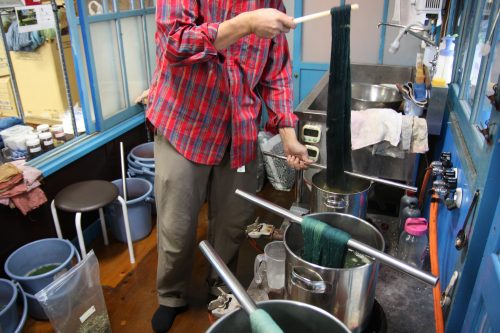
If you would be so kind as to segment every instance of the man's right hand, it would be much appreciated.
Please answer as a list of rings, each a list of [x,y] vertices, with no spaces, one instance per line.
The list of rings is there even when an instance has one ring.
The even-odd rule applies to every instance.
[[[286,33],[295,28],[296,24],[293,22],[293,18],[276,9],[270,8],[264,8],[240,14],[245,21],[250,33],[252,33],[262,38],[272,38],[281,33]]]

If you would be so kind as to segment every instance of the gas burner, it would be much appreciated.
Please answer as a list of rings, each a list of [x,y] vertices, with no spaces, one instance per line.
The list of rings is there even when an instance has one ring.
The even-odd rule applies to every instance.
[[[366,329],[361,332],[363,333],[387,333],[387,320],[383,309],[379,302],[375,300],[371,316],[370,317],[368,325]]]

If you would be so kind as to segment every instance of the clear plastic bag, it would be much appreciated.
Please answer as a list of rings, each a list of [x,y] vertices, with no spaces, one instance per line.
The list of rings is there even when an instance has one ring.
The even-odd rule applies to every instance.
[[[93,251],[90,251],[85,258],[66,273],[43,289],[38,292],[35,296],[42,306],[50,321],[56,331],[62,333],[111,333],[111,327],[102,290],[100,283],[99,266],[97,259]]]

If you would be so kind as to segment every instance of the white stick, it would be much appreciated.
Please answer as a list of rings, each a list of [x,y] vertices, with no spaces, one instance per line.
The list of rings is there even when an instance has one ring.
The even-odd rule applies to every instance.
[[[127,201],[127,196],[126,181],[125,166],[124,157],[124,153],[123,142],[120,142],[120,151],[121,161],[120,159],[121,165],[122,180],[123,196],[123,197],[126,203]]]
[[[326,11],[319,12],[312,14],[300,17],[294,19],[294,23],[296,23],[296,24],[305,22],[313,20],[319,18],[329,16],[331,12],[330,10],[326,10]],[[352,4],[351,6],[351,10],[357,10],[359,9],[359,5],[357,4]]]

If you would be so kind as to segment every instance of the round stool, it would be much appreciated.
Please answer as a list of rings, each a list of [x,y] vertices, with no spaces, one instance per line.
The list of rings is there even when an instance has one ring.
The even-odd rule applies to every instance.
[[[86,256],[86,251],[81,224],[81,214],[88,211],[99,210],[101,227],[105,245],[108,245],[108,239],[105,222],[103,208],[117,199],[121,205],[123,213],[130,260],[131,264],[135,263],[135,258],[131,239],[127,207],[124,199],[120,196],[117,187],[109,182],[101,180],[90,180],[76,183],[68,186],[59,192],[51,203],[51,209],[57,236],[62,239],[62,234],[56,208],[67,212],[76,213],[75,218],[75,224],[82,257]]]

